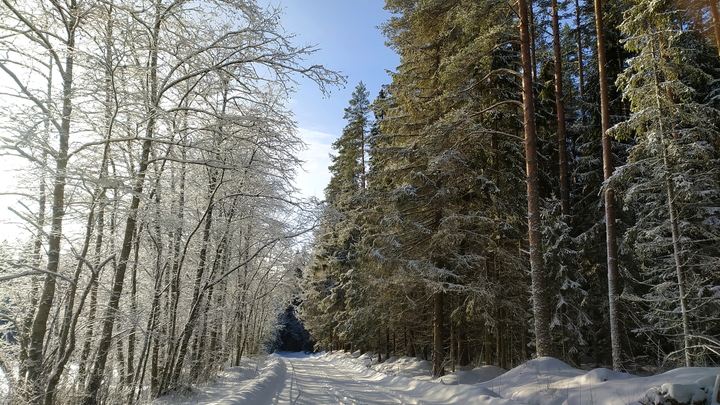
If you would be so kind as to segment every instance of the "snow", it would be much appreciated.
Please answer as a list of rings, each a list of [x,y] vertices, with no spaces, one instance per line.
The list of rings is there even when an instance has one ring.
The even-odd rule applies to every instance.
[[[0,401],[8,395],[9,391],[9,387],[8,382],[4,373],[1,369],[0,371]]]
[[[395,357],[391,357],[382,363],[375,365],[373,369],[384,374],[416,378],[420,378],[431,375],[432,365],[427,361],[409,357],[403,357],[399,358]],[[364,360],[368,358],[368,356],[364,356]]]
[[[499,376],[507,371],[499,367],[483,365],[477,368],[470,366],[462,367],[460,371],[449,373],[437,380],[433,380],[431,376],[432,364],[427,361],[412,357],[392,357],[381,363],[375,365],[376,356],[365,355],[361,357],[366,365],[370,365],[376,371],[389,375],[408,377],[414,378],[419,380],[430,381],[447,385],[467,384],[470,385],[490,380]],[[358,352],[352,356],[359,357]]]
[[[478,367],[464,367],[459,371],[447,374],[439,379],[439,382],[450,385],[459,384],[464,384],[471,385],[491,380],[505,373],[507,371],[497,366],[482,365]]]
[[[248,404],[259,405],[270,404],[272,399],[282,387],[286,374],[285,363],[276,355],[270,355],[265,362],[258,358],[248,358],[241,367],[229,368],[219,377],[215,383],[204,387],[196,387],[191,395],[186,397],[178,394],[166,396],[155,400],[154,405],[193,404],[236,405]]]
[[[574,368],[559,360],[547,357],[535,359],[507,371],[491,366],[468,367],[436,379],[430,377],[430,364],[426,361],[405,357],[393,357],[377,364],[377,355],[369,354],[335,352],[316,355],[288,354],[270,355],[262,368],[256,363],[254,373],[251,365],[227,370],[214,385],[196,388],[189,397],[166,397],[155,401],[155,405],[186,404],[222,404],[227,405],[254,404],[344,404],[367,405],[404,404],[429,405],[463,405],[468,404],[491,405],[533,404],[540,405],[680,404],[701,403],[712,404],[720,383],[720,367],[678,368],[656,376],[642,377],[600,368],[587,371]]]

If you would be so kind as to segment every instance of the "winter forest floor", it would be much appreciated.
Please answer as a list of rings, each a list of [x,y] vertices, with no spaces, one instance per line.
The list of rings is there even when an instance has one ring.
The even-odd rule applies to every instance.
[[[212,385],[196,388],[190,396],[163,397],[155,401],[154,405],[200,404],[244,405],[281,404],[304,405],[338,404],[355,405],[411,404],[422,405],[440,404],[453,405],[478,404],[487,405],[516,404],[561,405],[643,404],[712,404],[712,396],[717,396],[720,368],[679,368],[654,376],[641,377],[600,368],[589,371],[576,369],[556,359],[544,358],[533,360],[506,372],[499,368],[487,366],[465,369],[434,380],[430,376],[430,363],[412,358],[391,358],[379,365],[371,356],[336,352],[331,354],[309,355],[290,353],[270,356],[266,359],[250,359],[241,367],[226,370]]]

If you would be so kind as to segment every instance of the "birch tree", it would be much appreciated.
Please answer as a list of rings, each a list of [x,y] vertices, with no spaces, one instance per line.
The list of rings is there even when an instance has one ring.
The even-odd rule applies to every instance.
[[[202,314],[212,307],[229,305],[228,286],[240,271],[256,264],[262,276],[255,277],[253,298],[265,305],[241,323],[250,337],[246,346],[256,351],[271,334],[274,310],[284,308],[283,289],[291,284],[291,247],[312,225],[306,205],[292,196],[296,191],[291,185],[301,144],[285,104],[299,74],[315,81],[323,91],[344,79],[321,66],[306,67],[302,59],[315,49],[295,46],[281,31],[278,10],[264,10],[248,2],[189,2],[185,1],[109,2],[76,1],[22,4],[3,0],[2,45],[9,50],[0,62],[2,73],[13,83],[17,106],[10,112],[28,125],[2,123],[12,131],[1,139],[3,152],[21,156],[43,171],[49,158],[56,165],[40,177],[54,180],[48,241],[36,244],[36,251],[47,249],[47,265],[22,263],[29,270],[13,274],[8,280],[42,276],[36,295],[22,305],[21,347],[14,359],[23,373],[13,390],[32,403],[54,403],[60,398],[79,395],[84,403],[135,401],[150,394],[144,389],[149,381],[156,395],[209,374],[188,366],[186,359],[200,359],[205,347],[217,347],[228,332],[220,327],[224,322]],[[21,201],[29,213],[19,213],[40,235],[44,235],[45,192],[41,186],[35,205]],[[80,367],[77,377],[68,378],[65,367],[76,360]],[[82,235],[62,231],[64,222],[81,225]],[[193,268],[196,282],[191,288],[180,281]],[[208,369],[215,369],[229,354],[208,359]],[[193,177],[204,172],[209,182],[200,187]],[[244,247],[238,255],[228,253],[241,239]],[[182,343],[170,350],[160,338]],[[192,307],[183,305],[182,298],[195,295]],[[44,130],[54,128],[55,137]]]
[[[55,147],[47,146],[54,161],[50,224],[51,228],[47,238],[47,262],[44,279],[31,325],[28,330],[29,338],[25,363],[21,368],[27,372],[21,377],[25,386],[24,398],[35,403],[44,403],[47,397],[44,388],[45,374],[43,367],[47,327],[55,299],[61,255],[66,198],[65,198],[71,129],[73,120],[76,50],[78,29],[84,22],[89,6],[88,2],[76,1],[45,3],[40,7],[8,1],[2,2],[7,11],[8,17],[2,28],[7,35],[4,41],[8,46],[8,56],[0,64],[0,68],[15,84],[18,97],[29,103],[43,115],[55,130],[57,142]],[[44,81],[48,89],[60,92],[58,97],[34,87],[34,80]],[[60,86],[55,86],[49,82],[55,73],[59,78]],[[24,51],[27,44],[33,44],[38,53]],[[47,66],[48,70],[36,70],[35,66]],[[23,153],[16,143],[15,151]]]

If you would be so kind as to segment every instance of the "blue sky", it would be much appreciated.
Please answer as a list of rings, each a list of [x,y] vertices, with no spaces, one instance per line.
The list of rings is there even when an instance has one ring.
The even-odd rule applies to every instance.
[[[348,76],[345,88],[332,89],[330,97],[324,97],[315,84],[309,81],[301,81],[299,90],[293,96],[289,106],[293,111],[302,137],[308,145],[308,149],[299,156],[306,161],[304,172],[298,175],[298,186],[308,195],[323,199],[323,190],[329,179],[327,168],[330,163],[328,155],[332,151],[330,145],[341,133],[346,124],[343,115],[356,85],[361,81],[367,86],[371,100],[377,96],[382,85],[390,82],[387,70],[393,71],[399,63],[399,57],[383,44],[385,39],[378,27],[392,15],[383,9],[384,0],[261,0],[258,4],[268,4],[281,7],[284,11],[282,23],[287,32],[295,34],[294,42],[299,45],[309,44],[316,45],[319,50],[308,58],[307,65],[319,64]]]

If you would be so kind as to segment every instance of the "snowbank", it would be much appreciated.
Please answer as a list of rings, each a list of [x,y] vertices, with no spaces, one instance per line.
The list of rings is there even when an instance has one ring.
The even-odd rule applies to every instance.
[[[268,363],[260,372],[258,377],[249,381],[242,389],[233,394],[214,403],[218,405],[240,405],[255,404],[260,405],[271,404],[274,397],[283,388],[287,370],[284,362],[276,355],[270,355]]]
[[[351,357],[356,357],[374,370],[388,375],[408,377],[424,381],[429,381],[446,385],[455,385],[459,384],[472,385],[491,380],[503,374],[508,371],[499,367],[486,365],[478,367],[466,366],[455,372],[449,373],[438,379],[433,379],[431,375],[432,368],[432,364],[428,361],[406,356],[400,357],[392,357],[381,363],[375,363],[376,356],[369,354],[365,354],[361,356],[356,352]]]
[[[666,404],[671,399],[681,404],[713,404],[713,398],[717,399],[717,386],[720,381],[720,375],[715,371],[715,375],[711,374],[715,368],[682,368],[669,371],[656,377],[667,377],[658,382],[656,379],[656,384],[662,381],[673,381],[663,383],[659,386],[654,386],[648,389],[645,394],[646,399],[645,403],[654,404]],[[693,377],[699,377],[695,381],[689,382]],[[709,373],[702,373],[705,369]]]
[[[588,372],[576,369],[556,359],[550,358],[540,358],[526,363],[497,378],[479,385],[499,393],[503,397],[523,403],[529,403],[541,405],[577,405],[656,404],[661,405],[671,398],[681,404],[704,400],[710,401],[716,377],[720,372],[720,368],[678,368],[659,375],[647,377],[639,377],[602,368],[595,369]]]
[[[555,358],[545,357],[529,361],[507,372],[497,367],[487,366],[455,372],[434,380],[430,376],[430,363],[412,358],[390,358],[386,362],[377,364],[373,354],[360,354],[356,352],[351,355],[339,353],[327,355],[327,360],[370,377],[373,372],[378,374],[373,378],[387,387],[406,384],[408,389],[393,389],[395,393],[403,395],[413,404],[418,398],[429,403],[455,404],[474,403],[486,404],[503,403],[515,403],[545,405],[615,405],[619,404],[642,405],[651,405],[703,403],[711,404],[716,382],[720,385],[720,367],[678,368],[656,376],[640,377],[603,368],[586,371],[575,368]],[[473,389],[484,388],[478,391],[464,391],[460,388],[453,390],[449,385],[474,384]],[[401,381],[405,377],[411,377],[414,381]]]
[[[373,369],[379,372],[389,375],[393,375],[407,377],[415,377],[417,378],[426,377],[431,373],[432,365],[427,361],[411,357],[391,357],[384,362],[372,366]]]
[[[374,385],[384,387],[394,395],[404,399],[409,403],[421,405],[430,404],[443,404],[514,405],[518,402],[502,398],[495,392],[477,385],[448,385],[401,376],[389,375],[376,371],[369,360],[371,356],[354,357],[339,353],[322,355],[326,361],[331,362],[339,369],[343,369],[360,377],[364,381],[370,382]],[[418,362],[407,360],[399,364],[405,364],[410,366],[410,374],[418,368]],[[399,360],[394,360],[386,369],[399,369],[398,365],[391,366]]]
[[[472,385],[492,380],[502,375],[508,371],[504,369],[496,366],[484,365],[476,368],[471,367],[447,374],[439,379],[437,382],[450,385],[459,384],[463,384]]]
[[[193,393],[187,397],[182,397],[171,395],[156,399],[152,404],[157,405],[184,404],[241,405],[270,405],[274,398],[283,388],[287,371],[285,364],[278,355],[270,355],[262,368],[257,371],[258,363],[263,363],[261,358],[246,358],[244,367],[237,367],[226,370],[220,380],[214,384],[207,386],[193,389]]]

